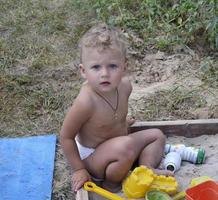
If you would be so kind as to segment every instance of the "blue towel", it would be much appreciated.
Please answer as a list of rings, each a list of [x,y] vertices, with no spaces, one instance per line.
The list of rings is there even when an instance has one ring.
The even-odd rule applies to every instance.
[[[36,136],[21,138],[4,138],[0,139],[0,200],[50,200],[52,191],[52,183],[54,167],[55,150],[56,142],[56,135],[45,135],[43,136]]]

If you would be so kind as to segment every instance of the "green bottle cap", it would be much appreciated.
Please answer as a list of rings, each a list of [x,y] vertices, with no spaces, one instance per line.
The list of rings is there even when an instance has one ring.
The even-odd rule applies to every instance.
[[[198,149],[197,159],[196,164],[200,164],[204,163],[205,159],[205,150],[203,148],[199,148],[201,149]]]

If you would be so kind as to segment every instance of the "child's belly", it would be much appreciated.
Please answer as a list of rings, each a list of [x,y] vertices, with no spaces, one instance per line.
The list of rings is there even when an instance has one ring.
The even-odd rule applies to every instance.
[[[100,144],[104,142],[109,139],[120,136],[124,136],[128,134],[127,125],[126,123],[121,124],[120,122],[119,125],[115,125],[114,127],[109,126],[111,127],[104,126],[96,128],[93,130],[90,128],[89,130],[83,131],[78,134],[78,139],[81,144],[87,147],[94,148],[98,146]]]

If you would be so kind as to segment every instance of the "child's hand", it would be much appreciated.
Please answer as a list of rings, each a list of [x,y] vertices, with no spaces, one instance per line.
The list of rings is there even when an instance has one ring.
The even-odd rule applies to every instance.
[[[84,183],[91,180],[91,179],[90,175],[86,169],[82,169],[75,171],[72,176],[72,189],[75,193],[76,192],[82,187]]]
[[[129,115],[126,119],[128,127],[129,126],[130,126],[135,123],[135,117],[130,117]]]

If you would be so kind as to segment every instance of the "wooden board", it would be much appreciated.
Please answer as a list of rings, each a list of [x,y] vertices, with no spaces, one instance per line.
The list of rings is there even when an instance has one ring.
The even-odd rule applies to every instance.
[[[218,119],[202,119],[198,120],[188,120],[168,121],[159,121],[141,122],[137,122],[133,124],[130,128],[130,132],[134,132],[151,128],[158,128],[162,130],[165,134],[169,136],[176,135],[188,137],[194,137],[202,135],[209,135],[218,134]],[[83,189],[81,189],[77,192],[76,199],[77,200],[98,200],[103,199],[95,195],[89,195],[89,193]]]
[[[130,127],[130,132],[134,132],[151,128],[157,128],[161,129],[164,133],[165,134],[169,136],[172,135],[176,135],[188,137],[194,137],[202,135],[208,135],[217,134],[218,132],[218,119],[202,119],[198,120],[188,120],[168,121],[161,121],[141,122],[137,122]]]
[[[82,188],[76,193],[76,200],[89,200],[88,193],[87,191]]]

